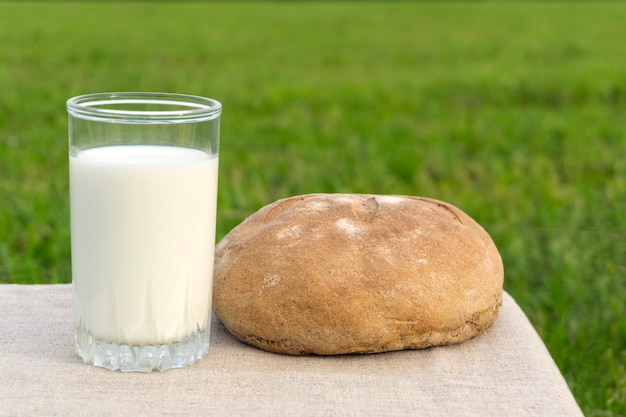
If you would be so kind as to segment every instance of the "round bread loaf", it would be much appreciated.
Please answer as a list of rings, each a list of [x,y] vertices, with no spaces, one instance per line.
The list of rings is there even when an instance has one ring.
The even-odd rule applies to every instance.
[[[483,228],[461,210],[444,202],[422,197],[348,194],[311,194],[279,200],[260,209],[227,234],[216,247],[213,304],[214,311],[229,331],[240,341],[268,351],[293,355],[367,353],[423,348],[460,342],[480,334],[495,321],[502,298],[503,284],[503,267],[501,258],[491,238]]]

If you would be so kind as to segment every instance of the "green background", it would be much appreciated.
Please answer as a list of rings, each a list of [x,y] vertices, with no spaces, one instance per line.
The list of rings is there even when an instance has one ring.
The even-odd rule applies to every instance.
[[[218,239],[258,208],[279,198],[314,192],[404,194],[434,197],[455,204],[479,222],[492,235],[505,263],[505,289],[518,301],[545,342],[587,416],[626,416],[626,157],[626,3],[463,2],[457,3],[362,2],[154,3],[0,2],[0,283],[70,283],[69,221],[66,99],[77,94],[107,91],[166,91],[210,96],[223,102],[218,213]]]

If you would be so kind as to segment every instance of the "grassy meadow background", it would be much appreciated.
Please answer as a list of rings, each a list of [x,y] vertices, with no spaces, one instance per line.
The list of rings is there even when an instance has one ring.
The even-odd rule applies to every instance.
[[[478,2],[467,3],[351,2],[156,3],[2,2],[0,6],[0,283],[70,283],[70,249],[66,101],[72,95],[106,91],[166,91],[210,96],[223,102],[218,213],[218,239],[259,207],[286,196],[316,192],[403,194],[429,196],[453,203],[481,223],[497,243],[505,265],[505,289],[517,300],[545,342],[586,416],[626,416],[626,7],[626,3]]]

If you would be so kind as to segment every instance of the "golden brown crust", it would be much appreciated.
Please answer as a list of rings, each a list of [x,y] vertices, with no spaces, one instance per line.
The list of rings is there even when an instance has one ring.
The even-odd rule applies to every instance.
[[[295,355],[365,353],[422,348],[460,342],[481,333],[495,321],[502,298],[503,268],[500,256],[491,238],[480,225],[456,207],[441,201],[420,197],[346,194],[311,194],[283,199],[263,207],[231,231],[216,247],[213,308],[228,330],[241,341],[268,351]]]

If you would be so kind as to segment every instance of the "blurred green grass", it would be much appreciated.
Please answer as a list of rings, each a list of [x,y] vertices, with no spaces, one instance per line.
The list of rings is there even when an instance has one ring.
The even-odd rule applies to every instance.
[[[626,3],[522,3],[516,2],[442,3],[310,2],[300,3],[104,2],[0,2],[0,282],[45,283],[70,282],[69,219],[65,99],[77,94],[106,91],[165,91],[205,95],[223,101],[218,238],[260,207],[279,198],[312,192],[343,192],[420,195],[442,199],[460,207],[485,227],[500,249],[506,268],[505,287],[523,308],[546,343],[587,416],[626,416],[626,213]]]

